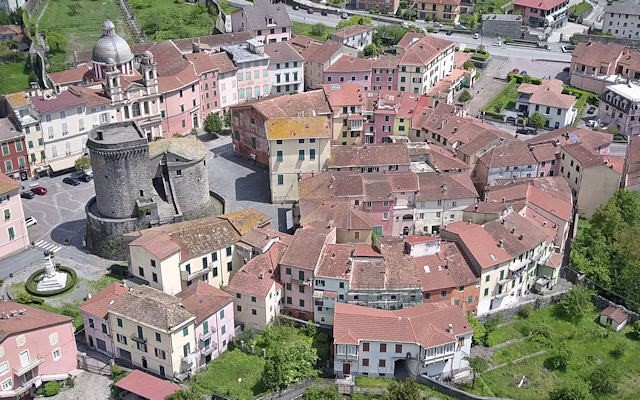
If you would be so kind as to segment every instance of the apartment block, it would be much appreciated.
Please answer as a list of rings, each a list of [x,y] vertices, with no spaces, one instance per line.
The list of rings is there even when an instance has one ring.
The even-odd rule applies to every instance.
[[[31,245],[25,221],[25,217],[20,194],[21,186],[19,182],[9,177],[4,174],[0,174],[0,210],[2,210],[3,218],[0,223],[0,257],[7,256],[25,249]]]
[[[627,136],[640,135],[640,85],[630,82],[626,84],[617,84],[608,86],[600,97],[601,104],[599,108],[599,113],[598,118],[601,123],[616,127],[621,134]]]
[[[570,85],[600,94],[604,92],[606,87],[612,84],[626,84],[628,80],[640,80],[640,52],[632,48],[620,44],[594,41],[579,43],[572,55],[570,70]]]
[[[115,356],[115,349],[112,337],[111,325],[108,319],[108,309],[111,302],[116,300],[128,292],[129,288],[118,282],[114,282],[93,295],[89,294],[87,299],[79,306],[83,318],[85,342],[92,348],[111,357]]]
[[[459,22],[460,10],[460,0],[416,0],[413,7],[417,12],[417,18],[426,21],[440,21],[451,24],[456,24]]]
[[[607,33],[617,38],[636,39],[640,39],[640,1],[636,0],[626,0],[609,4],[604,8],[603,33]]]
[[[577,111],[575,107],[576,100],[575,96],[563,94],[564,87],[562,81],[555,79],[551,80],[545,80],[539,85],[523,83],[518,88],[519,97],[516,101],[516,108],[527,117],[531,117],[535,113],[541,114],[545,119],[545,127],[557,129],[572,124],[577,116]]]
[[[271,82],[271,95],[277,95],[302,93],[304,90],[304,58],[287,42],[277,42],[265,45],[265,53],[270,57],[269,70],[269,75]]]

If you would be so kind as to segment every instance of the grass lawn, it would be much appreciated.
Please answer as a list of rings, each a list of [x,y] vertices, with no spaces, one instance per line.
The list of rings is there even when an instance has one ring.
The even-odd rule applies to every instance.
[[[320,41],[326,41],[332,29],[325,26],[324,33],[320,35],[315,33],[312,33],[313,25],[299,22],[293,21],[293,25],[292,30],[294,34],[309,36],[310,37]]]
[[[28,74],[25,70],[25,65],[23,61],[22,63],[0,63],[0,86],[0,95],[17,92],[29,88],[29,78]]]
[[[521,326],[516,324],[508,324],[497,329],[489,333],[488,338],[488,346],[494,346],[501,343],[514,339],[522,337]]]
[[[580,3],[578,3],[571,6],[569,11],[570,15],[578,17],[588,12],[593,8],[591,4],[590,5],[587,1],[583,1]]]
[[[550,391],[569,381],[585,381],[597,365],[610,363],[620,368],[621,373],[619,377],[618,394],[600,399],[619,399],[626,400],[637,399],[640,392],[640,365],[637,361],[640,356],[640,341],[632,339],[629,327],[617,333],[600,326],[597,322],[598,313],[595,309],[591,310],[583,320],[573,323],[556,316],[554,306],[532,311],[527,319],[518,319],[516,323],[507,327],[515,332],[526,332],[533,328],[549,331],[549,344],[531,339],[497,350],[490,361],[494,365],[507,362],[545,348],[547,353],[508,366],[483,373],[473,389],[467,387],[463,389],[487,396],[494,396],[525,400],[534,400],[547,399]],[[566,370],[548,370],[544,365],[545,360],[553,354],[554,347],[565,346],[571,354],[570,362]],[[521,388],[516,387],[524,375],[528,378],[528,384]],[[624,348],[623,354],[617,358],[613,355],[613,348]]]
[[[133,45],[133,40],[128,27],[122,16],[117,0],[58,0],[50,1],[39,23],[40,32],[54,31],[65,35],[68,41],[67,51],[60,56],[55,57],[57,61],[62,60],[68,62],[72,61],[73,51],[82,50],[91,50],[95,42],[102,33],[102,25],[105,19],[109,19],[115,24],[117,33]]]
[[[267,388],[262,385],[261,378],[265,363],[264,358],[254,355],[249,355],[238,349],[234,349],[226,352],[217,359],[211,362],[202,373],[197,374],[191,384],[200,391],[209,395],[214,393],[235,398],[241,398],[245,399],[255,397],[260,394],[268,392]],[[243,380],[238,384],[238,378]]]
[[[131,5],[142,28],[150,40],[163,40],[208,35],[212,31],[215,22],[212,16],[207,12],[207,8],[202,4],[193,4],[182,1],[166,0],[131,0]]]
[[[224,13],[228,16],[229,16],[234,12],[240,10],[240,7],[237,7],[228,3],[228,1],[224,0],[220,0],[219,2],[218,0],[218,4]]]
[[[393,380],[389,378],[378,377],[360,376],[356,376],[356,380],[355,385],[361,388],[370,388],[383,389],[388,387]],[[417,384],[422,392],[426,395],[425,398],[431,400],[453,400],[454,398],[436,391],[425,385]]]
[[[511,79],[499,94],[494,97],[486,107],[485,112],[496,114],[502,114],[505,109],[509,109],[514,107],[518,96],[517,88],[519,86],[515,79]]]

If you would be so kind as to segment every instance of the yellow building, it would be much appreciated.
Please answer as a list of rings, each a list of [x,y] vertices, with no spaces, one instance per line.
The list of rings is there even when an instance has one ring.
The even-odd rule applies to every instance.
[[[196,316],[181,306],[180,299],[148,286],[142,285],[132,289],[110,304],[108,311],[108,319],[110,323],[116,358],[124,361],[163,377],[175,377],[180,379],[197,369],[197,353],[195,329]]]
[[[266,120],[265,125],[269,151],[269,164],[271,195],[271,203],[289,203],[298,201],[299,197],[298,181],[303,177],[324,170],[330,154],[331,129],[329,116],[314,116],[310,117],[282,118]]]
[[[421,20],[434,21],[439,21],[456,24],[459,22],[460,12],[460,0],[415,0],[414,7],[417,12],[417,18]]]

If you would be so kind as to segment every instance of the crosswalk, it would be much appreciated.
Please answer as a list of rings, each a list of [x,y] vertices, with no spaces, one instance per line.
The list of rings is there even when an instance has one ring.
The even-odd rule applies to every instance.
[[[37,242],[36,241],[35,246],[52,253],[56,253],[58,251],[63,247],[52,243],[50,243],[44,240],[41,240]]]

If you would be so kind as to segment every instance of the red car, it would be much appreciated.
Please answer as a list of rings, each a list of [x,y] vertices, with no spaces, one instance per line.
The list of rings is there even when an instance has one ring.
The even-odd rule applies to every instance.
[[[47,189],[41,186],[37,186],[32,188],[31,187],[31,192],[32,192],[38,195],[44,195],[47,193]]]

